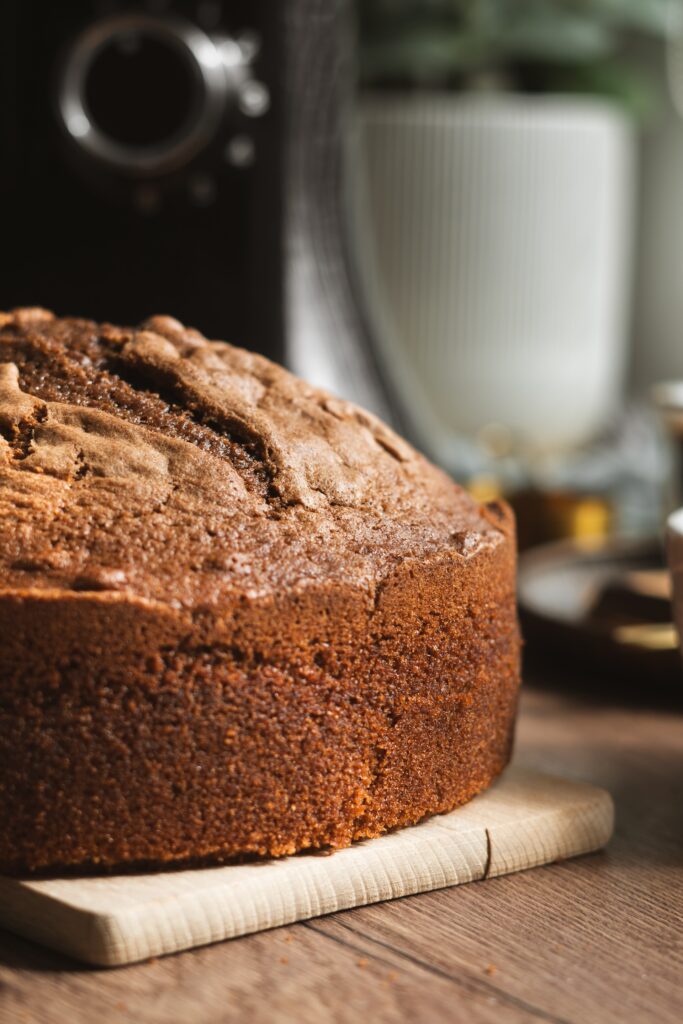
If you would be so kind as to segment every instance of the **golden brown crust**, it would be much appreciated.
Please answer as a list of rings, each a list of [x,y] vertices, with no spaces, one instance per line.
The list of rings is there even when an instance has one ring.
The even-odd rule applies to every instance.
[[[506,507],[482,508],[373,416],[306,385],[262,358],[204,338],[167,318],[155,318],[137,331],[53,318],[39,310],[0,316],[0,754],[0,868],[4,870],[221,859],[250,853],[279,855],[311,846],[338,846],[458,805],[489,784],[509,757],[519,676],[514,590],[514,525]]]

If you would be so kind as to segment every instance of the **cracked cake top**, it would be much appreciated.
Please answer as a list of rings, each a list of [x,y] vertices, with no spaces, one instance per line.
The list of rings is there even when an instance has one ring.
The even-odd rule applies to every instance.
[[[449,548],[466,558],[510,530],[507,515],[479,504],[374,416],[304,382],[263,357],[222,342],[211,341],[167,316],[155,316],[135,330],[75,319],[59,319],[42,309],[19,309],[0,318],[0,590],[118,591],[179,606],[208,605],[236,593],[247,598],[332,579],[374,588],[398,562]]]

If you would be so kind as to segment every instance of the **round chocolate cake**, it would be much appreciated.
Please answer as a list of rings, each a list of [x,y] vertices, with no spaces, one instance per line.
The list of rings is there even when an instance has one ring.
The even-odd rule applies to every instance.
[[[26,309],[0,315],[0,871],[17,872],[56,868],[204,862],[342,846],[453,808],[485,788],[501,772],[510,755],[519,678],[519,642],[515,604],[515,541],[511,513],[501,504],[482,506],[373,416],[305,383],[264,358],[203,336],[168,317],[154,317],[135,331]]]

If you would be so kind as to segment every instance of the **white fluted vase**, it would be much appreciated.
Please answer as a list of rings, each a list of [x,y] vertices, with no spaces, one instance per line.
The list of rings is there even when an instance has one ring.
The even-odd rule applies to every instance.
[[[355,244],[363,287],[383,365],[423,444],[446,465],[457,438],[476,438],[493,423],[509,433],[519,451],[546,453],[577,446],[599,432],[622,398],[628,326],[634,191],[635,148],[632,124],[613,105],[592,100],[506,96],[473,98],[428,93],[411,95],[368,94],[358,102],[356,162],[351,195]]]

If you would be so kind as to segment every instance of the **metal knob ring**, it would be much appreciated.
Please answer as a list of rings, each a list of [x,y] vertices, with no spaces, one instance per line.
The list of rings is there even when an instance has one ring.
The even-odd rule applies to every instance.
[[[224,111],[229,85],[220,51],[209,36],[196,26],[179,18],[158,18],[142,14],[125,14],[104,19],[90,26],[77,38],[66,56],[58,94],[58,108],[61,119],[70,138],[91,156],[125,173],[142,176],[166,173],[186,164],[212,137]],[[115,140],[95,124],[87,107],[85,91],[88,74],[100,52],[111,42],[138,32],[161,40],[184,53],[197,80],[201,96],[197,105],[197,113],[184,128],[166,140],[150,145],[129,145]]]

